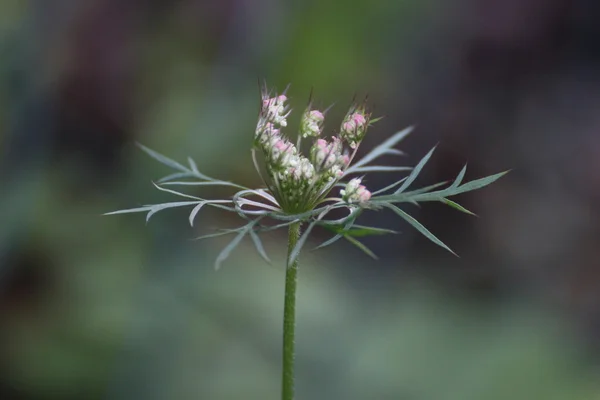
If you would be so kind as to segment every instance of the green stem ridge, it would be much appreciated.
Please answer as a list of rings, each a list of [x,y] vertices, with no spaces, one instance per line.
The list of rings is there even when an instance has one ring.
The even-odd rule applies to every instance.
[[[294,400],[294,363],[295,353],[294,349],[295,345],[295,314],[296,292],[298,264],[298,258],[296,258],[292,264],[286,269],[284,311],[283,332],[283,357],[282,380],[282,400]],[[288,259],[298,241],[300,234],[301,222],[290,225],[288,235]]]

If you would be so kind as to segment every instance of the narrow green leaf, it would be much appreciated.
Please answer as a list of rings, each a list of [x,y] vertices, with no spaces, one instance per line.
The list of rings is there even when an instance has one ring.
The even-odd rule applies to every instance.
[[[434,147],[424,156],[413,170],[401,187],[397,190],[396,190],[395,194],[401,193],[409,187],[417,177],[432,155],[436,148]]]
[[[482,188],[494,182],[499,179],[510,171],[505,171],[500,173],[486,177],[471,181],[460,186],[451,194],[454,195],[475,190]]]
[[[399,167],[393,166],[364,166],[353,169],[352,173],[371,172],[383,172],[404,171],[408,171],[412,170],[412,167],[400,166]]]
[[[224,181],[170,181],[162,183],[163,186],[167,185],[184,186],[228,186],[233,187],[240,188],[240,186],[236,184],[230,182]]]
[[[385,202],[407,202],[414,203],[418,201],[424,201],[421,196],[424,194],[431,194],[426,192],[428,192],[436,188],[444,185],[448,183],[447,181],[444,181],[418,189],[411,191],[398,194],[385,195],[376,197],[371,199],[371,201],[376,203]],[[429,201],[434,200],[438,200],[442,197],[441,194],[443,191],[437,192],[432,192]]]
[[[334,243],[343,237],[343,233],[347,231],[352,225],[361,212],[359,211],[352,211],[348,216],[343,225],[340,223],[331,223],[330,224],[328,220],[321,224],[323,227],[336,233],[336,235],[321,244],[312,250],[316,250],[330,245]]]
[[[257,251],[264,260],[269,264],[271,264],[271,261],[267,254],[261,241],[257,233],[252,229],[249,232]]]
[[[194,160],[190,157],[188,157],[188,162],[192,171],[198,174],[199,174],[199,171],[197,166]]]
[[[391,148],[411,133],[414,128],[411,126],[393,135],[385,141],[373,149],[359,161],[357,162],[347,170],[347,173],[352,173],[355,169],[359,167],[367,164],[375,159],[380,156],[384,154]]]
[[[201,209],[207,202],[208,201],[202,201],[195,206],[190,213],[189,218],[190,226],[194,227],[193,226],[195,217]]]
[[[407,178],[408,177],[405,177],[387,186],[372,193],[373,196],[383,193],[396,187],[403,183]]]
[[[410,224],[422,234],[434,243],[450,252],[455,255],[457,254],[452,250],[434,235],[426,228],[419,222],[414,218],[399,208],[391,204],[383,204],[392,210]]]
[[[299,220],[293,220],[287,222],[270,226],[260,226],[259,229],[260,232],[266,232],[276,230],[285,227],[287,227],[292,224],[298,222],[302,222]],[[270,214],[267,216],[271,216]]]
[[[458,187],[462,181],[465,175],[467,167],[467,165],[465,164],[460,172],[457,176],[455,180],[452,184],[452,185],[447,189],[452,190]]]
[[[231,207],[223,205],[223,203],[231,203],[231,201],[229,200],[209,200],[211,201],[207,201],[207,206],[217,208],[231,212],[237,212],[237,210],[233,207]],[[215,204],[217,203],[222,203],[220,204]]]
[[[377,235],[396,234],[399,232],[388,229],[383,228],[373,227],[358,225],[353,225],[346,233],[347,236],[358,237],[364,237]]]
[[[315,250],[323,248],[328,246],[336,242],[344,236],[341,234],[337,234],[332,237],[314,248],[313,250]]]
[[[173,190],[165,188],[156,184],[157,183],[152,182],[153,184],[158,190],[177,195],[182,197],[194,199],[202,201],[204,199],[202,199],[198,197],[186,194]]]
[[[205,200],[198,197],[194,196],[176,191],[177,190],[168,189],[156,184],[157,183],[152,182],[152,183],[156,188],[162,192],[165,192],[173,194],[179,196],[183,197],[187,197],[188,199],[203,200]]]
[[[446,204],[453,208],[454,208],[464,213],[469,214],[474,216],[478,216],[477,215],[465,208],[459,204],[446,198],[442,198],[442,200],[441,201]]]
[[[387,139],[375,148],[373,150],[378,149],[376,148],[384,149],[388,149],[393,147],[407,136],[414,130],[414,126],[410,126],[398,132],[393,135],[389,138]]]
[[[376,260],[379,258],[365,245],[356,239],[352,237],[348,236],[344,236],[344,238],[364,252],[371,257]]]
[[[150,156],[161,163],[175,169],[185,172],[190,172],[190,170],[181,164],[155,151],[137,142],[138,147],[139,147]]]
[[[182,202],[175,202],[165,203],[154,205],[153,205],[151,209],[146,216],[146,222],[148,222],[152,216],[156,213],[165,209],[186,206],[195,204],[199,203],[196,201],[186,201]]]
[[[244,226],[240,228],[230,229],[223,229],[218,232],[217,232],[210,234],[202,235],[192,239],[190,240],[199,240],[216,237],[222,236],[242,231],[245,227],[246,226]]]
[[[337,225],[324,225],[325,228],[335,233],[340,234],[346,235],[354,237],[363,237],[376,235],[395,234],[398,232],[389,229],[374,227],[360,225],[356,225],[351,223],[344,225],[339,224]]]
[[[142,207],[119,210],[105,213],[103,214],[104,216],[129,213],[144,212],[149,211],[151,210],[153,206],[144,206]]]
[[[166,176],[158,180],[157,183],[161,184],[162,183],[175,179],[185,178],[194,176],[192,173],[188,172],[178,172]]]
[[[338,223],[332,223],[328,224],[323,224],[322,226],[326,229],[332,231],[330,232],[338,233],[343,232],[349,228],[349,227],[350,226],[346,227],[346,224]]]
[[[427,193],[435,189],[448,183],[448,181],[443,181],[445,182],[441,182],[434,184],[430,185],[426,187],[403,193],[402,195],[408,197],[425,193]]]
[[[255,222],[253,220],[241,230],[238,234],[220,253],[217,258],[215,262],[215,270],[219,269],[223,261],[227,259],[231,253],[239,244],[243,238],[252,228]]]
[[[406,153],[402,151],[397,149],[392,148],[385,151],[385,154],[393,155],[402,156],[406,155]]]

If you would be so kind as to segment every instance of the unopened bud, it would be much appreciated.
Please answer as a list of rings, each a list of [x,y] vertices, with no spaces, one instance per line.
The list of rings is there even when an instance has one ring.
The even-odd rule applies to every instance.
[[[303,114],[300,127],[300,132],[304,138],[309,137],[316,137],[320,135],[322,130],[322,126],[324,119],[324,115],[318,110],[313,110],[307,109],[307,111]]]
[[[287,107],[285,104],[287,97],[284,95],[280,95],[276,97],[263,99],[262,108],[262,114],[264,114],[264,118],[268,121],[272,123],[283,127],[287,126],[287,121],[286,119],[289,114]]]
[[[371,192],[367,190],[365,186],[361,184],[361,179],[355,178],[350,180],[344,189],[340,190],[340,194],[345,202],[352,204],[352,203],[356,203],[363,204],[369,201],[371,197]]]
[[[347,140],[351,148],[355,148],[361,142],[365,135],[368,124],[366,115],[362,112],[358,110],[351,112],[347,115],[342,123],[341,128],[340,135],[343,139]]]

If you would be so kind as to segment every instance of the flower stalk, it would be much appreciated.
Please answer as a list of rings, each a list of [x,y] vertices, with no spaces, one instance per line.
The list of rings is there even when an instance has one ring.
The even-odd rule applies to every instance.
[[[283,332],[283,351],[282,374],[282,400],[293,400],[295,388],[294,386],[295,380],[294,370],[295,360],[295,338],[296,294],[298,267],[298,258],[296,258],[290,266],[286,269],[284,303]],[[296,246],[300,235],[301,223],[293,223],[288,230],[288,258]]]

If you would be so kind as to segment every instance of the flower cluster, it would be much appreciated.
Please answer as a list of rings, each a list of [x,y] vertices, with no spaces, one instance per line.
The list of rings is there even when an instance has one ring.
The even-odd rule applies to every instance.
[[[318,110],[311,110],[310,106],[305,112],[302,117],[300,129],[303,138],[312,137],[318,137],[321,133],[324,120],[324,113]]]
[[[332,136],[330,141],[320,138],[323,128],[325,113],[309,105],[301,117],[299,144],[301,138],[316,138],[310,150],[310,159],[302,155],[297,146],[291,143],[281,131],[287,124],[287,118],[291,111],[286,103],[287,99],[285,94],[273,96],[269,93],[263,91],[261,108],[256,129],[255,146],[262,152],[265,162],[265,168],[269,178],[267,184],[282,207],[291,212],[300,212],[309,210],[323,198],[337,181],[342,178],[352,158],[344,148],[346,142],[351,149],[356,149],[365,135],[369,117],[365,110],[365,106],[353,106],[342,124],[339,136]]]
[[[275,124],[285,127],[287,123],[286,119],[290,112],[288,108],[285,104],[287,98],[285,94],[283,94],[275,97],[263,99],[262,109],[265,113],[265,118],[271,121]]]
[[[363,139],[366,133],[369,122],[370,114],[365,112],[364,106],[360,107],[354,107],[348,112],[341,125],[340,135],[343,139],[347,140],[351,148],[356,148]]]
[[[354,178],[348,182],[345,188],[340,191],[341,196],[344,201],[350,204],[355,203],[362,204],[366,204],[370,200],[371,196],[371,192],[368,191],[364,185],[361,185],[361,178]]]

